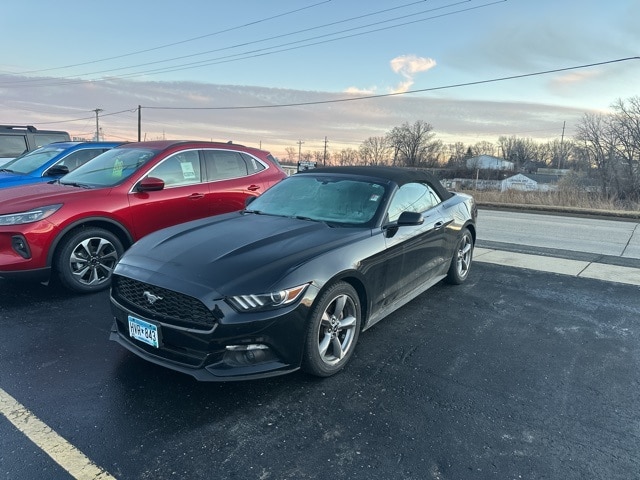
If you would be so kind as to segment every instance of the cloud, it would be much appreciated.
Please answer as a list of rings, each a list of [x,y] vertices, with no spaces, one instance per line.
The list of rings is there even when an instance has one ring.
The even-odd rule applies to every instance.
[[[624,77],[617,74],[620,67],[608,69],[601,68],[590,70],[586,70],[567,72],[561,75],[555,76],[548,80],[547,87],[549,93],[563,99],[572,98],[596,97],[607,91],[618,92],[622,91],[618,85],[625,82]],[[609,101],[614,99],[616,95],[612,95]]]
[[[364,95],[371,95],[376,93],[378,88],[374,87],[366,88],[363,89],[356,87],[351,86],[344,90],[344,92],[349,94]]]
[[[445,99],[412,95],[326,103],[331,100],[344,100],[348,95],[340,93],[182,82],[152,82],[119,80],[107,82],[94,82],[90,86],[73,84],[44,88],[0,88],[0,124],[33,124],[40,128],[68,130],[72,136],[90,136],[95,128],[94,108],[101,108],[100,127],[108,140],[137,140],[137,105],[141,105],[141,133],[143,139],[177,139],[230,140],[252,146],[260,146],[279,156],[284,156],[285,149],[303,140],[305,151],[323,150],[325,138],[329,140],[330,150],[334,152],[346,147],[356,148],[368,137],[382,135],[407,121],[423,120],[433,124],[439,139],[447,143],[455,141],[474,143],[480,140],[496,141],[502,135],[532,136],[543,138],[560,135],[562,123],[566,120],[568,126],[580,120],[584,111],[556,106],[516,102],[498,102]],[[278,108],[267,107],[306,102],[320,103]],[[262,104],[266,108],[245,108]]]
[[[391,60],[390,65],[393,71],[403,76],[406,79],[393,89],[391,93],[399,93],[406,92],[413,85],[416,74],[429,70],[436,66],[436,61],[430,58],[420,57],[413,55],[401,55]]]
[[[577,72],[571,72],[560,76],[554,79],[553,82],[554,84],[562,86],[568,86],[584,82],[593,78],[599,76],[599,72],[595,71],[579,71]]]

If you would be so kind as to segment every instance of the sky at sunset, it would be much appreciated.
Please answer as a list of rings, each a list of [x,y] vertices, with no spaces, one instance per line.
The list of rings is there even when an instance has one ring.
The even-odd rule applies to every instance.
[[[34,125],[39,128],[68,130],[72,136],[91,138],[95,132],[97,108],[102,136],[108,140],[138,140],[138,105],[140,110],[142,140],[160,138],[229,140],[266,149],[283,158],[287,146],[309,151],[328,149],[357,148],[367,137],[382,136],[396,126],[421,120],[431,124],[438,139],[446,143],[489,141],[512,135],[546,141],[570,135],[586,112],[607,112],[614,101],[640,95],[640,2],[636,0],[509,0],[485,1],[240,0],[216,3],[209,0],[137,2],[118,0],[106,2],[27,0],[3,4],[0,25],[3,53],[0,59],[0,124]]]

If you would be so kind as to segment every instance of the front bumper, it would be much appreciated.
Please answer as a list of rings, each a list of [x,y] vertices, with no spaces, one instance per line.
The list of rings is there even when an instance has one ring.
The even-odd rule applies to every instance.
[[[45,280],[49,277],[51,267],[47,257],[57,231],[55,227],[46,220],[22,225],[0,227],[0,278],[19,278]]]
[[[295,305],[274,310],[252,313],[238,313],[223,301],[217,301],[215,305],[216,321],[212,325],[195,328],[150,318],[126,307],[112,297],[111,302],[114,321],[109,338],[140,357],[148,361],[192,376],[198,380],[219,382],[257,379],[286,374],[299,369],[303,353],[309,311],[318,290],[311,284],[304,295]],[[159,348],[150,345],[129,336],[129,315],[157,325],[160,336]]]

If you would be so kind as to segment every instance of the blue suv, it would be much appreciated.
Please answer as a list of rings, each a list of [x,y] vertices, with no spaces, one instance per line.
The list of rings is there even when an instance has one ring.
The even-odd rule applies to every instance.
[[[97,156],[125,142],[55,142],[39,148],[12,160],[0,167],[0,188],[10,187],[51,181],[57,179]]]

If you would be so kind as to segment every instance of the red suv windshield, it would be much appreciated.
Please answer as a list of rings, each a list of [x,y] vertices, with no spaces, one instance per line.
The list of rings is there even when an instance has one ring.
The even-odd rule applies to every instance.
[[[62,184],[80,184],[93,187],[108,187],[116,185],[127,179],[130,176],[141,166],[153,157],[157,152],[157,150],[137,148],[116,148],[106,152],[68,174],[63,177]]]

